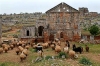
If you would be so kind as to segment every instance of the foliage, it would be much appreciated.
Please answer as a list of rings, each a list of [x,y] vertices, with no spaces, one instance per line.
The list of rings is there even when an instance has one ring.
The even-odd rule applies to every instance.
[[[33,52],[37,52],[36,49],[31,48],[29,49],[33,54]]]
[[[65,52],[61,52],[58,54],[59,58],[63,58],[64,55],[66,59],[68,57],[66,53]]]
[[[10,62],[5,62],[1,63],[0,61],[0,66],[19,66],[19,64]]]
[[[89,32],[93,35],[94,35],[94,36],[99,34],[100,32],[100,30],[98,26],[97,25],[93,25],[89,28]]]
[[[53,58],[50,56],[46,56],[45,58],[46,60],[51,59]]]
[[[13,37],[14,38],[18,38],[18,35],[14,34]]]
[[[90,60],[84,57],[82,57],[79,61],[79,63],[86,65],[91,65],[92,63]]]

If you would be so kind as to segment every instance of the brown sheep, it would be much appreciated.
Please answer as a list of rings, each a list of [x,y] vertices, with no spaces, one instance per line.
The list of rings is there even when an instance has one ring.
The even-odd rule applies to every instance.
[[[29,49],[29,46],[25,46],[25,49]]]
[[[8,50],[8,49],[7,45],[5,48],[4,46],[4,50],[6,54]]]
[[[3,48],[0,48],[0,54],[3,53]]]
[[[75,58],[75,51],[71,50],[70,49],[69,54],[70,58]]]
[[[36,49],[37,45],[33,45],[33,47],[31,48]]]
[[[19,46],[18,48],[20,51],[21,53],[23,51],[23,47]]]
[[[22,61],[26,59],[26,55],[22,52],[20,55],[20,60]]]
[[[44,49],[48,48],[49,44],[48,46],[48,43],[43,43],[42,45]]]
[[[2,46],[4,49],[7,45],[8,44],[2,44]]]
[[[14,47],[14,45],[11,44],[10,47],[12,50]]]
[[[86,45],[85,44],[86,48],[85,46],[86,52],[89,52],[89,47]]]
[[[28,54],[28,50],[26,49],[25,48],[22,52],[27,56]]]
[[[58,45],[56,45],[55,48],[55,52],[59,53],[60,51],[61,53],[61,47]]]
[[[20,51],[17,47],[16,50],[17,55],[18,55]]]
[[[52,50],[55,50],[55,45],[53,43],[51,46]]]

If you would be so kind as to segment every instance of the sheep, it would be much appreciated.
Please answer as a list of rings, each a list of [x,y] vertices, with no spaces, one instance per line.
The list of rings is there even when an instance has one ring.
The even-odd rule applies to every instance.
[[[6,44],[2,44],[3,50],[7,45]]]
[[[42,51],[43,52],[42,46],[39,44],[38,45],[36,48],[36,51]]]
[[[0,48],[0,54],[3,53],[3,48]]]
[[[48,43],[43,43],[42,45],[44,49],[48,48]]]
[[[14,45],[10,45],[10,48],[13,49],[14,47]]]
[[[17,55],[18,55],[20,51],[17,47],[16,50]]]
[[[4,46],[4,50],[6,54],[8,50],[8,49],[7,45],[5,48]]]
[[[58,45],[56,45],[55,48],[55,52],[59,53],[60,51],[61,53],[61,47]]]
[[[55,50],[55,45],[53,43],[51,46],[52,50]]]
[[[55,42],[55,44],[61,46],[61,42],[60,41],[56,41],[58,42]]]
[[[20,60],[22,61],[26,59],[26,55],[22,52],[20,55]]]
[[[69,50],[67,46],[63,48],[64,52],[67,53],[68,53]]]
[[[20,51],[21,53],[23,51],[23,47],[19,46],[18,48]]]
[[[69,57],[71,58],[75,58],[75,51],[71,50],[69,52]]]
[[[33,45],[33,49],[36,49],[37,45]]]
[[[29,49],[29,46],[25,46],[25,49]]]
[[[74,43],[73,47],[73,51],[78,52],[81,54],[83,50],[83,48],[81,47],[77,47],[77,49]]]
[[[42,57],[43,56],[43,52],[42,45],[41,47],[39,43],[37,47],[36,46],[36,51],[37,51],[39,56]]]
[[[28,50],[26,49],[25,48],[22,52],[27,56],[28,54]]]
[[[86,44],[85,47],[86,52],[89,52],[89,48]]]

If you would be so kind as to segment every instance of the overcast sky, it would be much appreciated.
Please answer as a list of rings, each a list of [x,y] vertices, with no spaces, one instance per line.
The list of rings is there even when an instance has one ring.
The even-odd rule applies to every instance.
[[[45,12],[58,4],[62,2],[64,2],[73,7],[77,9],[79,9],[79,7],[87,7],[90,12],[93,11],[91,12],[96,12],[100,13],[100,0],[0,0],[0,14],[7,13],[8,14],[13,13],[17,13],[17,14],[21,12],[26,13],[24,12],[30,13],[37,12],[41,12],[45,13]]]

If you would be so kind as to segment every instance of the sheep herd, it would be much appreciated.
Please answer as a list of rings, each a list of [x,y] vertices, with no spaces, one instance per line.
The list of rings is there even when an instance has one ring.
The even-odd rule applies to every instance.
[[[62,46],[62,44],[60,40],[56,39],[56,40],[43,43],[37,43],[35,44],[36,43],[31,43],[30,41],[30,43],[26,41],[13,41],[9,44],[3,44],[3,42],[0,48],[0,54],[4,53],[3,52],[7,53],[9,51],[14,49],[15,47],[15,51],[16,55],[19,55],[20,61],[22,61],[26,59],[29,53],[29,48],[32,48],[37,50],[41,48],[38,48],[37,49],[38,45],[38,44],[43,47],[42,48],[43,49],[51,48],[53,52],[54,51],[56,53],[58,53],[62,51],[63,51],[67,54],[68,54],[70,58],[75,58],[77,52],[82,53],[83,49],[82,47],[76,47],[74,43],[73,48],[70,47],[70,43],[67,42],[69,41],[66,42],[64,46]],[[85,48],[87,52],[89,52],[89,48],[86,44],[86,48]],[[36,51],[41,54],[40,56],[42,56],[42,53],[41,55],[42,52],[40,52]]]

